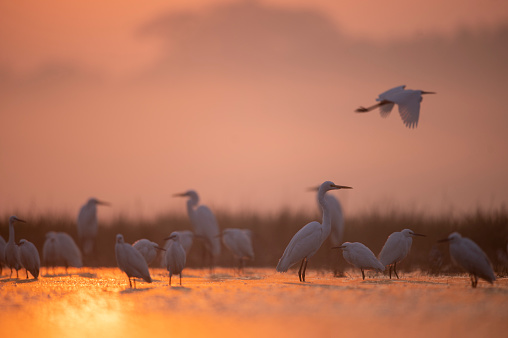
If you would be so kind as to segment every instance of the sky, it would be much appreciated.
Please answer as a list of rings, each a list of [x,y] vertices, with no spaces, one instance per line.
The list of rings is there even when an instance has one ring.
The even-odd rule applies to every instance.
[[[153,1],[147,2],[106,0],[99,3],[82,1],[24,1],[0,3],[0,163],[0,214],[55,213],[75,215],[90,196],[111,202],[112,206],[99,211],[104,218],[119,215],[147,218],[170,212],[185,212],[185,201],[171,195],[195,188],[203,202],[216,210],[268,212],[316,208],[315,196],[306,190],[327,180],[354,188],[336,193],[348,214],[397,209],[433,214],[474,212],[478,208],[492,210],[505,206],[508,199],[508,110],[505,99],[508,79],[508,6],[505,1],[380,1],[198,1]],[[379,93],[399,85],[438,93],[424,97],[417,129],[405,128],[396,110],[385,120],[377,112],[354,114],[355,108],[372,104]]]

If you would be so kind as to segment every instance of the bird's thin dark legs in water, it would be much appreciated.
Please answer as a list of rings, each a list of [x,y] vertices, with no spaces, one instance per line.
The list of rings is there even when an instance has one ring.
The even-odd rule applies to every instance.
[[[182,284],[182,275],[180,272],[180,287]]]
[[[475,275],[472,275],[470,276],[471,280],[473,289],[474,288],[476,288],[478,281],[478,277]]]
[[[392,267],[390,264],[389,269],[389,277],[391,280],[391,275]]]
[[[365,270],[361,269],[362,275],[363,280],[365,280],[365,276],[364,271]]]
[[[299,276],[299,280],[302,281],[302,269],[304,264],[305,258],[303,258],[301,263],[298,274]]]
[[[26,269],[25,268],[26,272],[26,279],[30,278],[28,276],[28,270]]]
[[[307,261],[305,257],[304,261],[304,265],[302,275],[302,281],[305,282],[305,275],[308,261],[307,263]]]
[[[171,273],[169,276],[169,284],[171,287]]]
[[[399,278],[399,277],[396,270],[396,263],[394,263],[393,270],[397,278],[398,280]]]
[[[12,268],[10,268],[10,277],[8,278],[12,278]]]

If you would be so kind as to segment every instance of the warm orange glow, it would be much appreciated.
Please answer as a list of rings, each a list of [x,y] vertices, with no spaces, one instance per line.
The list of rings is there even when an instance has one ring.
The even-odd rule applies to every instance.
[[[167,286],[167,272],[160,269],[151,270],[155,280],[151,285],[139,281],[137,290],[129,289],[125,275],[115,268],[103,268],[72,275],[43,276],[36,282],[12,281],[2,280],[0,303],[2,307],[0,327],[11,336],[27,336],[48,337],[63,336],[84,337],[97,336],[120,337],[171,335],[177,337],[235,337],[239,335],[247,337],[275,336],[282,337],[334,336],[340,335],[390,337],[394,335],[447,336],[452,332],[459,336],[495,336],[506,329],[506,279],[499,279],[493,287],[481,280],[477,289],[471,289],[468,276],[453,277],[449,276],[439,277],[422,276],[418,273],[405,274],[403,279],[394,281],[368,272],[366,280],[362,281],[359,271],[351,271],[347,278],[333,278],[330,273],[310,271],[308,275],[312,282],[303,284],[296,281],[296,271],[280,275],[271,269],[247,269],[245,275],[239,276],[227,269],[222,269],[212,276],[201,270],[187,269],[182,286],[171,287]]]
[[[340,193],[348,213],[360,212],[375,205],[442,212],[453,208],[461,213],[478,207],[495,208],[508,202],[508,168],[505,102],[508,50],[507,5],[503,2],[428,1],[421,3],[390,1],[375,5],[356,1],[209,1],[154,1],[132,5],[112,0],[103,2],[29,1],[2,4],[0,70],[0,185],[0,213],[57,211],[74,214],[91,195],[113,202],[114,208],[102,212],[105,217],[120,213],[144,217],[170,210],[183,211],[183,201],[170,198],[172,193],[196,188],[204,203],[220,209],[273,211],[285,206],[315,208],[315,197],[304,190],[325,180],[355,187],[353,191]],[[396,111],[382,120],[377,112],[359,115],[352,112],[357,106],[372,104],[380,92],[399,84],[439,93],[423,100],[419,127],[414,131],[404,127]]]

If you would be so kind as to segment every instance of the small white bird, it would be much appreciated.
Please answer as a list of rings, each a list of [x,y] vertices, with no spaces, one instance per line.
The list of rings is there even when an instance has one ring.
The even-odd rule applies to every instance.
[[[171,243],[166,251],[165,258],[166,267],[169,272],[169,284],[171,287],[171,279],[173,274],[180,274],[180,285],[182,285],[182,270],[184,269],[186,262],[186,253],[184,249],[181,244],[180,238],[180,234],[177,232],[166,238],[165,237],[165,241],[171,239]]]
[[[395,105],[397,103],[400,115],[405,125],[409,128],[416,128],[418,123],[420,110],[420,102],[421,104],[423,94],[435,94],[435,92],[430,92],[419,90],[415,90],[405,89],[406,85],[402,85],[393,88],[380,94],[376,101],[380,102],[370,107],[360,107],[354,111],[360,113],[368,112],[379,107],[381,116],[386,118],[390,113]]]
[[[391,280],[391,274],[392,268],[398,280],[399,278],[396,269],[396,264],[404,259],[409,253],[411,248],[413,236],[421,236],[425,237],[426,236],[421,234],[415,233],[409,229],[404,229],[403,231],[397,232],[392,233],[387,239],[378,257],[380,262],[385,266],[389,266],[389,275]]]
[[[248,229],[227,228],[222,231],[222,241],[225,246],[231,251],[235,259],[239,261],[239,272],[243,271],[245,260],[249,259],[254,261],[254,252],[252,244],[252,232]]]
[[[184,193],[175,194],[174,197],[188,197],[187,204],[187,210],[192,225],[194,229],[194,233],[196,237],[204,240],[205,248],[205,255],[208,256],[211,263],[210,266],[212,269],[221,252],[220,233],[217,221],[211,210],[205,205],[199,205],[199,197],[195,190],[190,190]]]
[[[333,248],[338,248],[343,249],[343,256],[346,261],[356,267],[361,269],[363,281],[365,278],[364,270],[374,269],[381,272],[385,270],[385,266],[377,259],[372,251],[368,247],[361,243],[357,242],[349,243],[351,242],[344,242],[341,246]]]
[[[117,262],[119,268],[127,274],[129,280],[129,284],[132,289],[131,277],[134,284],[134,289],[136,286],[134,278],[141,278],[148,283],[152,282],[149,272],[147,263],[141,254],[129,244],[124,242],[123,235],[117,234],[116,238],[115,251],[116,258]]]
[[[51,231],[46,234],[46,239],[43,246],[42,253],[42,261],[46,268],[53,267],[53,272],[55,266],[64,266],[67,274],[69,266],[80,268],[83,266],[81,252],[72,237],[68,234],[64,232],[57,232]]]
[[[173,240],[169,238],[175,234],[179,234],[180,243],[184,249],[186,253],[186,256],[188,256],[191,247],[192,247],[194,235],[192,231],[188,230],[183,230],[181,231],[173,231],[168,238],[165,243],[164,248],[166,251],[170,247],[173,242]],[[162,257],[161,263],[161,267],[166,268],[165,253]]]
[[[315,221],[309,223],[302,228],[295,234],[286,248],[276,267],[276,271],[281,272],[286,272],[292,266],[301,260],[299,272],[298,272],[300,281],[305,282],[305,274],[308,260],[315,254],[329,235],[331,231],[331,225],[330,208],[324,197],[327,191],[338,189],[352,189],[352,187],[336,185],[332,182],[326,181],[320,185],[318,193],[318,199],[323,211],[322,223]]]
[[[90,198],[87,203],[82,206],[79,212],[77,220],[77,226],[78,238],[84,255],[89,255],[94,252],[95,244],[95,239],[97,235],[98,229],[97,209],[97,205],[110,205],[109,203],[101,201],[95,198]]]
[[[2,236],[0,236],[0,276],[2,273],[3,266],[5,263],[5,250],[6,242]]]
[[[473,289],[477,286],[479,277],[492,284],[496,279],[491,262],[485,253],[475,242],[468,238],[461,236],[458,232],[454,232],[446,238],[438,241],[439,242],[449,242],[449,249],[451,258],[454,263],[458,265],[470,274]]]
[[[14,268],[16,271],[16,278],[19,278],[18,271],[22,266],[20,259],[20,254],[18,245],[15,242],[15,238],[14,223],[17,222],[27,223],[20,219],[15,216],[11,216],[9,219],[9,236],[8,241],[5,247],[5,255],[6,265],[11,269],[10,279],[12,276],[12,269]]]
[[[40,268],[40,257],[37,249],[34,244],[29,241],[25,239],[21,239],[19,242],[20,260],[26,271],[26,277],[28,280],[28,270],[34,278],[34,279],[38,279]]]
[[[165,249],[158,246],[158,244],[147,239],[140,239],[133,243],[133,247],[140,252],[143,257],[147,263],[147,265],[149,265],[154,261],[157,256],[159,250],[165,251]]]

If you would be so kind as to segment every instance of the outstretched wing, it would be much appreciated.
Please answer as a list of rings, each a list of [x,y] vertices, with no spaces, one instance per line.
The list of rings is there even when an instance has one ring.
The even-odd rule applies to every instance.
[[[397,95],[391,100],[398,104],[399,108],[399,112],[402,119],[405,125],[410,128],[416,128],[418,123],[419,118],[420,106],[421,99],[422,99],[420,91],[407,90]]]

